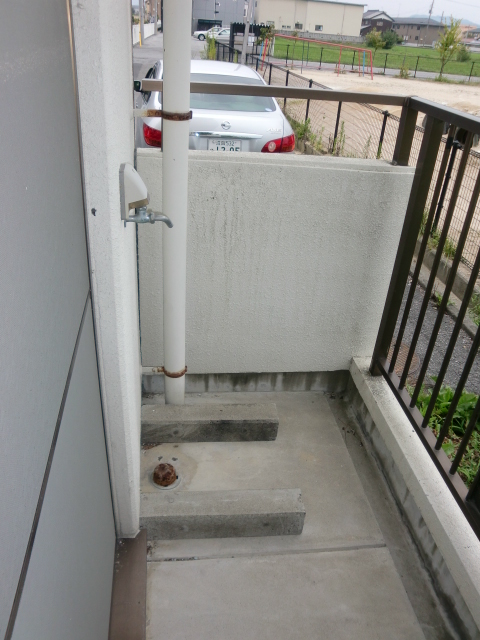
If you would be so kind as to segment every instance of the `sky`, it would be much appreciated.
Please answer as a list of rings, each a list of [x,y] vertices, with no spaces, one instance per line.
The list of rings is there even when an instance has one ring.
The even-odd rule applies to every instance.
[[[385,11],[392,17],[405,17],[417,14],[422,15],[428,15],[431,4],[431,0],[368,0],[367,9],[380,9]],[[443,10],[445,16],[451,17],[452,13],[454,18],[460,18],[480,24],[480,0],[465,0],[465,2],[458,0],[434,0],[434,4],[432,16],[441,16]]]

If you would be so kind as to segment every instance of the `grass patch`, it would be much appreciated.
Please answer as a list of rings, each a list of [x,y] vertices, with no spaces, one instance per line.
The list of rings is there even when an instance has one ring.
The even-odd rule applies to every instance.
[[[469,310],[469,314],[475,324],[478,326],[480,325],[480,295],[476,294],[473,294],[470,301]]]
[[[442,447],[449,459],[453,461],[479,396],[464,390],[462,393],[453,417],[448,436],[444,441]],[[462,460],[458,469],[458,473],[465,483],[469,487],[473,481],[478,470],[480,459],[480,439],[479,422],[477,422]],[[437,399],[429,422],[429,426],[437,436],[450,407],[455,391],[450,387],[444,385],[441,389]],[[417,408],[424,417],[431,399],[431,390],[422,389],[417,400]],[[413,391],[409,386],[408,390],[411,395]]]
[[[426,48],[415,48],[398,45],[388,50],[377,50],[374,60],[374,67],[394,69],[408,68],[413,75],[414,71],[426,71],[439,74],[440,70],[440,58],[437,50]],[[286,60],[288,46],[288,60],[307,61],[307,51],[309,62],[320,62],[320,57],[324,63],[338,63],[339,48],[327,45],[323,45],[312,40],[308,43],[299,41],[294,45],[294,41],[276,35],[274,58]],[[473,66],[472,76],[480,78],[480,53],[472,53],[469,61],[450,60],[444,68],[444,73],[451,74],[469,76],[473,62],[478,63]],[[354,69],[358,67],[358,53],[351,50],[343,49],[341,59],[341,64],[346,66],[354,64]],[[362,46],[358,43],[343,43],[355,47]],[[368,56],[367,54],[365,64],[368,65]],[[364,49],[370,49],[363,44]],[[417,65],[418,55],[420,58]]]

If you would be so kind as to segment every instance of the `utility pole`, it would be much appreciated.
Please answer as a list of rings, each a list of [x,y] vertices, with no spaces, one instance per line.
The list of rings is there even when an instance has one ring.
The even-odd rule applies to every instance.
[[[431,17],[434,5],[434,1],[436,0],[432,0],[432,2],[429,10],[429,14],[427,22],[426,34],[424,40],[424,45],[422,46],[425,46],[425,43],[428,37],[428,30]]]
[[[253,7],[253,0],[249,0],[248,5],[247,12],[245,18],[245,30],[244,34],[242,50],[241,59],[241,64],[246,64],[246,58],[247,52],[250,23]]]
[[[156,35],[157,31],[157,23],[158,19],[157,15],[158,9],[158,5],[157,0],[154,0],[155,4],[154,9],[154,35]]]
[[[144,0],[139,0],[140,25],[140,29],[141,45],[143,45],[144,41]]]

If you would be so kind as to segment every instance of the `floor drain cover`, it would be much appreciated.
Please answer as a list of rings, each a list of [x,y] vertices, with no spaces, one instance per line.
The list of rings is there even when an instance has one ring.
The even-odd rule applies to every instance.
[[[174,484],[178,478],[177,474],[172,464],[166,463],[159,463],[155,468],[153,474],[153,480],[155,484],[161,487],[168,487]]]
[[[399,378],[402,375],[408,354],[411,345],[402,342],[400,346],[394,369],[395,373]],[[420,368],[420,360],[417,354],[414,352],[407,379],[407,383],[412,384],[416,382]],[[387,358],[390,362],[396,342],[393,342],[389,350]]]

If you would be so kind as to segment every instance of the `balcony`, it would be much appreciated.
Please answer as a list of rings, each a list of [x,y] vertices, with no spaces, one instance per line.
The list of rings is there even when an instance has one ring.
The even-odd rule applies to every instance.
[[[471,150],[474,135],[480,133],[480,120],[422,99],[383,95],[368,96],[313,87],[307,87],[192,84],[190,90],[215,93],[256,92],[283,100],[286,114],[332,113],[330,155],[292,156],[236,153],[227,157],[207,152],[190,152],[187,272],[187,407],[276,403],[279,418],[278,435],[274,442],[185,442],[181,435],[166,442],[145,441],[142,457],[142,499],[150,505],[152,491],[151,474],[158,460],[177,465],[185,480],[174,490],[181,501],[200,493],[299,490],[306,511],[302,534],[263,536],[246,525],[243,533],[165,533],[163,519],[150,526],[153,511],[144,514],[148,536],[148,632],[152,638],[163,632],[184,637],[245,637],[294,637],[295,632],[310,638],[320,626],[334,637],[370,637],[372,627],[379,637],[476,637],[479,608],[477,476],[468,488],[457,472],[459,455],[468,447],[478,415],[473,407],[463,439],[449,455],[440,447],[451,426],[445,421],[439,441],[413,400],[429,377],[438,396],[451,355],[448,349],[433,375],[430,358],[461,260],[467,268],[472,265],[473,222],[480,188],[476,155]],[[144,412],[163,411],[162,271],[163,229],[140,228],[138,237]],[[161,209],[163,156],[159,150],[137,150],[137,168],[148,187],[153,210]],[[424,319],[447,238],[457,246],[431,332],[425,336]],[[365,147],[365,129],[357,125],[360,115],[371,113],[379,143],[358,158],[335,152],[342,117],[350,116],[342,130],[359,130],[349,138],[358,150]],[[419,316],[410,313],[432,230],[437,234],[436,252],[422,296],[425,301]],[[463,322],[480,266],[475,260],[450,342],[463,339]],[[426,343],[412,391],[406,384],[420,333]],[[398,377],[398,355],[408,323],[417,337],[405,346],[407,363]],[[398,119],[370,105],[401,106]],[[162,90],[161,81],[145,80],[146,90]],[[468,376],[468,361],[458,383],[459,395]],[[420,569],[420,556],[429,574]],[[475,360],[478,343],[470,351]]]

